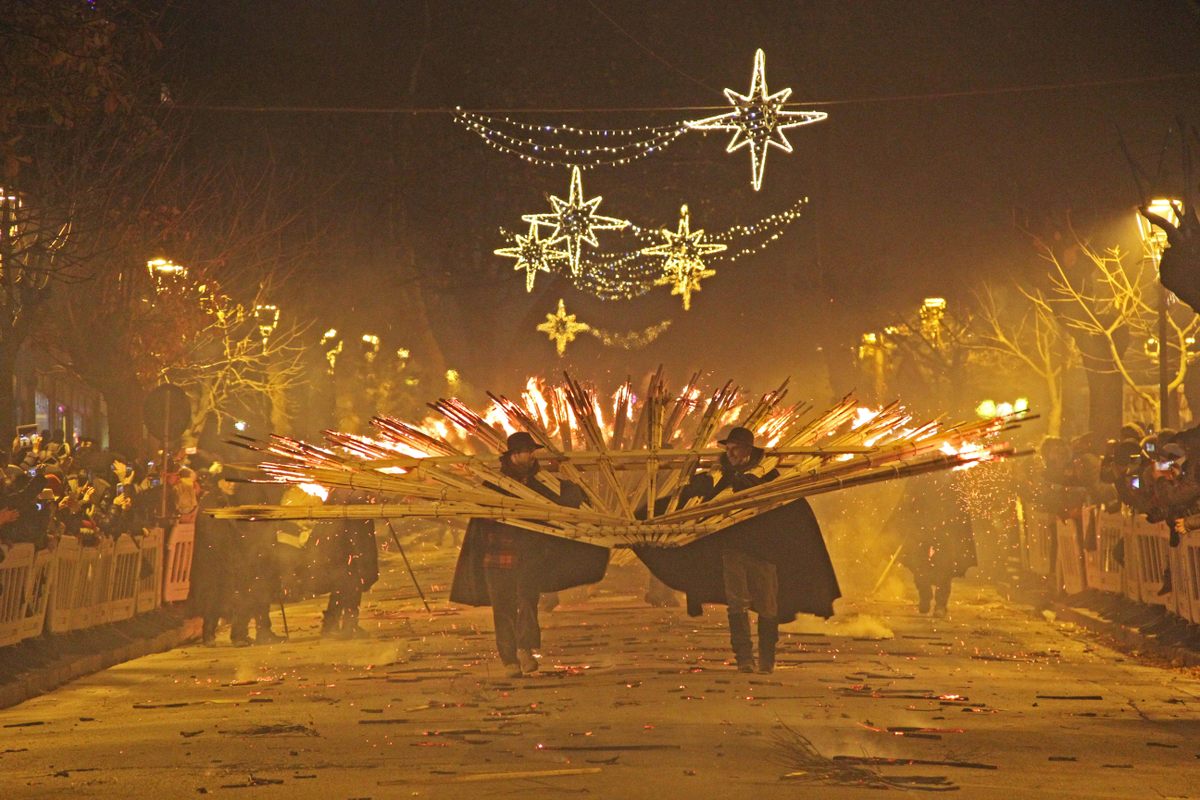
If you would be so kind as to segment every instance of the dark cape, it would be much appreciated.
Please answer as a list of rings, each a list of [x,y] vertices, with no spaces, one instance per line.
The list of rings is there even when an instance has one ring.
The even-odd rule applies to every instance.
[[[517,567],[522,584],[534,588],[540,593],[549,593],[597,582],[604,577],[610,552],[607,548],[527,530],[493,520],[476,518],[469,521],[455,570],[450,593],[451,602],[476,606],[488,606],[490,602],[484,571],[484,559],[489,531],[503,530],[511,534],[518,543],[520,555]],[[561,494],[557,494],[537,478],[537,468],[523,483],[560,506],[579,507],[583,502],[583,494],[579,487],[569,481],[561,481]],[[510,494],[489,482],[484,485],[502,494]]]
[[[807,500],[802,498],[681,547],[660,547],[637,545],[632,548],[654,576],[672,588],[687,593],[688,615],[699,616],[702,603],[727,604],[724,592],[722,551],[729,547],[774,564],[777,569],[779,622],[789,622],[802,612],[828,618],[833,614],[832,602],[842,594],[817,521]]]
[[[468,525],[456,566],[450,593],[451,602],[476,606],[491,605],[483,570],[487,531],[489,527],[508,529],[521,540],[521,556],[517,568],[521,573],[521,579],[542,594],[597,582],[603,578],[607,567],[609,552],[607,548],[530,531],[487,519],[471,519]]]

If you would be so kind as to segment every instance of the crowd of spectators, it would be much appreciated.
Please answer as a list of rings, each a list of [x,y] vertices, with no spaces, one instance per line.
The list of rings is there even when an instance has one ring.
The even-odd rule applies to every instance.
[[[53,545],[59,535],[78,536],[84,544],[94,544],[100,536],[139,535],[163,512],[162,468],[152,460],[132,460],[119,453],[102,450],[90,439],[81,439],[74,445],[64,441],[62,434],[43,433],[14,439],[0,485],[0,544],[33,543],[38,550]],[[168,477],[167,503],[173,512],[185,511],[190,493],[194,509],[194,476],[174,469]]]
[[[1097,447],[1088,435],[1071,441],[1050,437],[1043,441],[1039,451],[1041,470],[1034,489],[1038,507],[1064,520],[1078,515],[1084,505],[1094,505],[1115,513],[1123,508],[1153,523],[1163,523],[1169,530],[1169,546],[1178,546],[1182,536],[1200,528],[1200,425],[1184,430],[1164,429],[1148,432],[1136,424],[1126,424],[1118,436]],[[1172,590],[1169,569],[1163,576],[1162,594]],[[1094,546],[1094,531],[1085,530],[1084,547]],[[1117,552],[1118,560],[1123,560],[1123,552]]]

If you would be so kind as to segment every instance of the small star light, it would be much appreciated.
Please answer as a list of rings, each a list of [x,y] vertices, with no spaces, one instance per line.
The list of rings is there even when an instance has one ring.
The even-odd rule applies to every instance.
[[[567,344],[574,340],[578,334],[591,330],[589,325],[576,322],[576,315],[566,313],[563,299],[559,298],[556,314],[546,314],[546,322],[537,326],[537,330],[546,333],[551,340],[555,342],[557,352],[560,357],[564,354]]]
[[[700,280],[715,275],[715,270],[705,268],[702,262],[697,261],[690,265],[686,270],[674,275],[664,277],[659,283],[668,283],[672,285],[671,295],[682,295],[684,311],[690,310],[691,292],[700,291]]]
[[[690,310],[690,292],[699,290],[699,280],[716,274],[714,270],[706,268],[702,256],[727,250],[727,245],[703,242],[704,230],[690,231],[690,215],[686,204],[681,207],[679,224],[676,233],[663,228],[661,232],[666,241],[662,244],[640,250],[643,255],[665,256],[664,275],[658,282],[673,285],[672,294],[683,294],[684,310]]]
[[[623,229],[629,225],[629,221],[599,215],[595,213],[603,197],[584,200],[580,170],[577,166],[572,169],[569,199],[565,201],[555,196],[549,198],[554,212],[522,216],[523,220],[537,225],[555,228],[549,240],[565,239],[572,275],[578,275],[579,271],[582,242],[598,247],[595,231],[603,229]]]
[[[536,275],[539,271],[550,272],[550,262],[568,258],[568,254],[553,247],[562,239],[539,239],[537,222],[530,224],[528,235],[514,234],[515,246],[493,250],[496,255],[517,259],[513,270],[525,269],[526,275],[526,292],[532,292]]]
[[[765,55],[762,49],[757,49],[750,91],[744,96],[727,88],[723,91],[735,109],[723,114],[688,123],[689,128],[701,130],[734,130],[734,136],[727,147],[727,152],[749,145],[752,162],[752,184],[756,192],[761,188],[768,148],[774,146],[790,153],[793,149],[783,132],[785,129],[813,123],[826,119],[828,114],[816,111],[788,111],[782,109],[791,92],[790,88],[768,95],[765,80]]]

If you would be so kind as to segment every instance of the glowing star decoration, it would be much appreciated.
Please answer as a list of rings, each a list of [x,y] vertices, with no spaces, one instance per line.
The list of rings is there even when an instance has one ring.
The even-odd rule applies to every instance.
[[[675,275],[665,277],[661,282],[672,286],[671,295],[682,295],[684,311],[690,310],[691,293],[700,291],[700,280],[715,275],[715,270],[705,268],[702,263],[698,262],[686,270]]]
[[[786,111],[783,107],[791,93],[790,88],[768,95],[765,79],[765,55],[762,49],[757,49],[750,90],[745,96],[727,88],[723,91],[734,109],[723,114],[687,123],[690,128],[700,130],[729,130],[735,133],[727,148],[726,153],[749,145],[752,161],[752,184],[756,192],[761,188],[768,148],[773,146],[790,153],[793,149],[783,132],[785,129],[818,122],[828,117],[827,113],[814,111]]]
[[[522,216],[523,220],[538,226],[554,227],[549,241],[565,240],[572,275],[579,274],[581,250],[584,242],[593,246],[599,246],[594,231],[606,229],[622,229],[630,225],[628,221],[596,214],[596,210],[603,197],[599,196],[585,200],[583,194],[580,169],[576,166],[572,170],[569,198],[565,201],[555,196],[549,198],[554,212]]]
[[[528,235],[513,234],[514,246],[494,250],[494,254],[517,259],[513,270],[525,269],[526,275],[526,292],[532,292],[537,271],[550,272],[550,262],[568,258],[568,253],[553,248],[562,238],[539,239],[538,224],[535,222],[530,224]]]
[[[537,330],[546,333],[551,340],[555,343],[557,352],[560,357],[564,355],[566,346],[575,339],[578,334],[590,330],[590,326],[576,321],[576,314],[567,314],[563,299],[559,298],[556,314],[546,314],[546,322],[537,326]]]
[[[727,250],[727,245],[703,241],[704,230],[692,232],[690,228],[690,215],[686,204],[681,207],[679,224],[676,233],[663,228],[661,232],[666,241],[661,244],[641,250],[642,255],[665,256],[664,275],[657,283],[673,285],[672,295],[683,295],[684,309],[689,311],[691,291],[699,291],[699,280],[716,274],[714,270],[705,267],[703,256]]]

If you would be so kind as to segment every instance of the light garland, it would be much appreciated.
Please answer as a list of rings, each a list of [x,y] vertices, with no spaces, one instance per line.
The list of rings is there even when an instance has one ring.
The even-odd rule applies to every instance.
[[[732,152],[744,146],[750,147],[752,171],[752,184],[755,192],[761,188],[768,149],[773,146],[790,153],[793,149],[783,132],[785,129],[814,123],[828,118],[827,113],[815,111],[786,111],[783,107],[792,90],[788,88],[768,95],[765,79],[765,53],[759,48],[755,55],[754,68],[750,90],[745,96],[727,88],[723,92],[735,109],[726,113],[687,123],[693,130],[730,130],[734,135],[725,152]]]
[[[595,230],[614,229],[623,229],[631,224],[625,220],[596,214],[596,210],[603,198],[599,196],[585,200],[583,194],[580,167],[572,167],[569,198],[565,201],[555,196],[549,198],[553,211],[549,213],[522,215],[523,220],[540,226],[553,227],[552,240],[565,240],[572,275],[578,275],[582,246],[585,242],[595,247],[599,244],[595,234]]]
[[[726,130],[735,133],[725,152],[748,147],[751,153],[752,185],[755,191],[761,190],[768,149],[775,147],[789,153],[794,149],[784,133],[786,129],[814,123],[829,118],[826,112],[806,110],[786,110],[785,106],[792,91],[790,87],[769,95],[765,79],[765,53],[759,48],[755,55],[750,90],[744,95],[727,88],[723,91],[733,110],[698,120],[684,120],[669,124],[618,129],[600,128],[581,128],[565,125],[519,122],[507,117],[497,117],[457,109],[454,119],[494,149],[538,165],[586,168],[624,165],[664,150],[688,131]]]
[[[532,164],[551,166],[577,166],[582,169],[604,166],[624,165],[663,150],[689,130],[687,122],[629,129],[588,129],[559,125],[521,123],[506,117],[493,117],[459,110],[454,119],[494,149],[520,158]],[[559,141],[559,137],[570,137],[578,141],[570,144]],[[529,135],[536,134],[545,138],[538,140]]]
[[[494,250],[494,254],[516,259],[514,270],[526,270],[526,291],[532,292],[537,271],[550,273],[550,263],[568,258],[568,253],[553,248],[562,238],[539,239],[537,223],[530,223],[528,235],[513,234],[514,246]]]
[[[690,231],[690,215],[686,204],[681,207],[678,228],[676,233],[664,228],[660,233],[666,241],[659,245],[641,249],[640,254],[650,256],[664,256],[663,275],[656,283],[672,285],[672,295],[682,295],[684,310],[690,310],[691,293],[700,289],[699,283],[701,279],[715,275],[715,270],[704,267],[703,257],[710,254],[725,251],[728,245],[703,242],[704,233],[702,229],[694,232]]]
[[[582,261],[579,274],[571,276],[573,286],[605,301],[627,300],[642,296],[656,287],[665,284],[661,260],[644,256],[642,247],[635,250],[598,255]],[[728,250],[710,254],[707,266],[731,264],[748,255],[759,253],[781,238],[789,225],[801,217],[808,200],[802,197],[785,210],[773,214],[749,225],[737,225],[705,237],[710,242],[720,242],[728,245]],[[647,244],[661,238],[662,232],[631,224],[626,233]],[[708,276],[700,275],[695,280]]]
[[[564,300],[559,298],[557,310],[554,314],[546,314],[546,321],[536,326],[536,330],[546,333],[555,344],[559,357],[563,356],[567,345],[575,339],[579,333],[590,330],[590,326],[576,321],[576,315],[566,313]]]
[[[601,341],[605,346],[621,348],[627,350],[634,350],[643,348],[655,340],[671,326],[672,320],[667,319],[639,331],[633,331],[621,333],[607,331],[591,327],[587,332]]]

